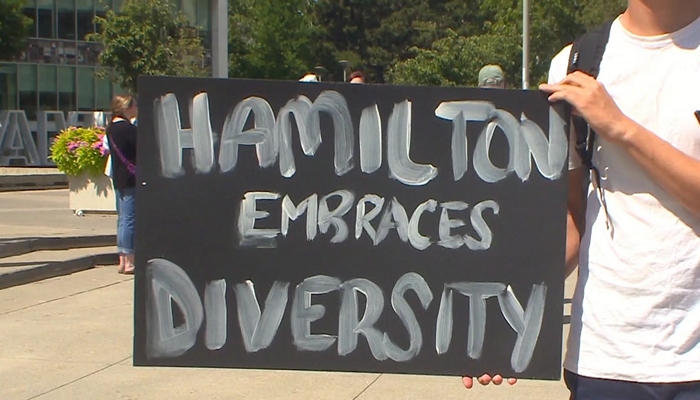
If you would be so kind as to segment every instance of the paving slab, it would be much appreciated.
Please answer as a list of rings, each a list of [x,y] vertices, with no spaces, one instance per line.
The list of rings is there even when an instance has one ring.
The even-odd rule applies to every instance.
[[[506,385],[484,387],[479,385],[469,390],[464,389],[459,378],[455,377],[439,377],[384,374],[356,399],[361,400],[372,400],[376,399],[389,400],[425,400],[429,399],[452,400],[475,399],[504,400],[508,399],[527,400],[568,399],[568,393],[563,383],[559,381],[529,381],[521,380],[513,386]]]
[[[0,290],[0,315],[6,314],[45,303],[59,300],[101,288],[118,284],[125,281],[133,281],[133,276],[116,274],[116,266],[104,266],[72,275],[59,277],[40,281],[17,288],[12,288]]]
[[[87,214],[81,218],[77,216],[69,209],[69,193],[67,189],[56,190],[0,192],[0,238],[38,237],[103,235],[116,233],[116,215],[110,214]]]
[[[101,289],[63,298],[59,301],[48,302],[14,312],[0,315],[0,335],[5,343],[13,343],[0,349],[0,357],[7,359],[24,359],[102,365],[106,365],[117,362],[131,356],[133,331],[132,326],[133,283],[129,280],[119,284],[106,287]]]
[[[93,268],[97,265],[114,264],[118,263],[118,252],[116,246],[88,248],[81,248],[66,250],[39,251],[12,257],[0,258],[0,289],[36,282],[41,280],[74,273]]]
[[[122,365],[116,365],[89,376],[77,382],[67,385],[38,398],[42,400],[66,400],[95,398],[95,388],[99,388],[99,399],[147,399],[151,400],[230,399],[273,399],[306,400],[321,399],[352,400],[377,378],[378,374],[363,374],[308,372],[215,369],[155,368],[138,368]]]
[[[0,397],[4,400],[27,400],[51,391],[62,385],[79,379],[94,372],[97,366],[93,364],[81,364],[51,360],[20,359],[16,358],[9,359],[0,356]],[[73,399],[101,399],[93,395]]]
[[[33,268],[37,266],[49,263],[58,263],[78,258],[100,254],[117,253],[117,246],[102,246],[104,247],[81,248],[62,250],[56,250],[38,251],[26,254],[10,257],[0,258],[0,277],[4,274],[20,271]]]

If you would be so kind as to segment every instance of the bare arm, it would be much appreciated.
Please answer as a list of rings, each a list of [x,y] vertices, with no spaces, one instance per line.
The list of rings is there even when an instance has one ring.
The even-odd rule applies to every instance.
[[[674,147],[669,143],[631,120],[620,121],[619,133],[610,135],[619,139],[615,143],[624,148],[631,157],[639,164],[652,180],[663,188],[673,197],[696,216],[700,218],[700,161],[689,156]]]
[[[584,214],[586,205],[583,184],[586,171],[585,167],[580,167],[573,170],[569,171],[568,196],[567,231],[566,242],[566,263],[565,276],[569,276],[577,267],[579,258],[580,244],[585,222]]]

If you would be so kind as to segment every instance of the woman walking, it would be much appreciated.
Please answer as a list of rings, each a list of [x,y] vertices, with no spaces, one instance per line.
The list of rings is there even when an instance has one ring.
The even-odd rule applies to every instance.
[[[125,274],[134,274],[134,237],[135,215],[135,187],[137,128],[130,122],[138,117],[138,109],[135,97],[127,95],[118,95],[113,98],[111,105],[112,119],[107,129],[108,144],[111,156],[113,182],[117,198],[117,212],[118,216],[117,231],[117,243],[120,261],[118,272]]]

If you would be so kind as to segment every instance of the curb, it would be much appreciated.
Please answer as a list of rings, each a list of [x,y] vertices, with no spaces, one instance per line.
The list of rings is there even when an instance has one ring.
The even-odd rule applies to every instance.
[[[100,247],[112,245],[116,243],[116,235],[94,235],[91,236],[55,237],[33,238],[17,238],[0,240],[0,259],[15,256],[21,255],[37,251],[54,250],[67,250],[75,248],[83,248]]]
[[[37,265],[31,268],[2,274],[0,274],[0,290],[11,287],[39,281],[42,280],[70,274],[81,271],[91,269],[98,265],[115,265],[119,263],[118,253],[106,253],[86,256],[58,262],[51,262]]]
[[[29,175],[4,175],[0,174],[0,192],[15,191],[37,190],[58,189],[63,189],[68,188],[68,178],[63,174]]]

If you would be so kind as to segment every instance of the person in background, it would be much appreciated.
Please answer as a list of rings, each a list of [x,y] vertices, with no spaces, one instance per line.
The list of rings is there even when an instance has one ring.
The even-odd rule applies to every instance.
[[[138,117],[138,109],[136,99],[128,95],[118,95],[113,98],[111,105],[112,119],[107,129],[108,144],[111,156],[113,182],[117,198],[117,212],[118,216],[117,229],[117,243],[119,254],[119,273],[134,274],[134,238],[135,216],[135,187],[137,128],[130,122]]]
[[[506,82],[503,71],[501,67],[497,65],[492,64],[484,66],[479,72],[478,77],[478,88],[483,88],[506,89]]]
[[[355,71],[350,75],[349,79],[349,83],[358,84],[362,84],[366,83],[365,76],[363,72],[361,71]]]
[[[310,73],[305,74],[302,78],[299,79],[299,82],[319,82],[317,75],[314,73],[308,72]]]

